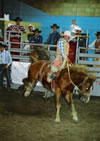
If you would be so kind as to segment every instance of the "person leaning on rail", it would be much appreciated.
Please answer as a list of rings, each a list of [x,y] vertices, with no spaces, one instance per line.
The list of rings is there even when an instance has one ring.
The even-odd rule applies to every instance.
[[[6,77],[7,81],[7,88],[10,88],[11,86],[10,72],[9,68],[10,70],[10,66],[12,63],[12,59],[10,54],[9,51],[5,50],[5,45],[1,43],[0,44],[0,87],[3,88],[4,86],[4,77]]]
[[[48,39],[47,38],[46,44],[55,45],[57,45],[57,43],[61,36],[60,35],[57,31],[58,28],[59,30],[59,26],[57,24],[53,24],[51,27],[53,31],[54,32],[50,33]]]
[[[31,37],[30,42],[34,43],[35,44],[41,44],[43,41],[43,37],[40,35],[41,31],[42,30],[36,29],[34,31],[34,35]]]
[[[65,31],[63,35],[62,33],[63,38],[60,38],[57,44],[56,58],[54,60],[51,64],[51,72],[48,73],[48,79],[47,77],[48,82],[51,82],[54,78],[56,74],[58,71],[63,69],[64,68],[68,58],[67,57],[69,53],[69,42],[68,42],[71,37],[71,32],[69,31]]]
[[[28,30],[29,30],[27,34],[27,39],[30,43],[32,37],[34,36],[34,28],[35,30],[34,25],[30,24],[28,26]]]
[[[97,54],[100,54],[100,33],[99,30],[96,34],[96,38],[98,38],[92,42],[89,46],[89,48],[93,48],[98,49],[94,52]],[[100,58],[96,58],[96,61],[100,61]]]
[[[17,17],[13,20],[17,23],[13,25],[12,25],[7,28],[7,31],[17,31],[15,32],[19,31],[22,31],[24,34],[26,31],[23,25],[20,24],[22,20],[20,17]],[[17,34],[18,34],[18,33],[17,32]]]

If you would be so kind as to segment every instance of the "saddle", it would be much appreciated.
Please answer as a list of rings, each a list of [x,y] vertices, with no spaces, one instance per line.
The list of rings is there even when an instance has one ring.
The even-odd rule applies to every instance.
[[[51,89],[54,93],[55,91],[55,80],[58,76],[59,77],[60,74],[62,70],[66,69],[68,66],[69,65],[70,68],[72,64],[70,64],[67,65],[68,62],[67,61],[64,67],[65,68],[61,68],[63,69],[56,71],[58,72],[54,72],[50,74],[49,75],[51,82]]]

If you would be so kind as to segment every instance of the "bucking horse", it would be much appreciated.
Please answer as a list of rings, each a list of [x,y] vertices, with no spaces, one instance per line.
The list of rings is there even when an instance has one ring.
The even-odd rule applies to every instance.
[[[73,90],[77,88],[81,96],[81,100],[86,103],[88,103],[90,98],[90,91],[92,87],[94,82],[97,79],[91,74],[89,74],[87,68],[83,67],[84,66],[74,65],[69,66],[69,67],[70,68],[66,67],[62,70],[58,72],[57,72],[56,76],[53,81],[54,87],[52,90],[52,82],[49,83],[47,80],[48,73],[49,73],[51,68],[50,66],[50,62],[45,60],[37,60],[33,55],[33,59],[36,61],[30,65],[28,72],[28,77],[23,79],[23,82],[25,87],[25,91],[24,95],[25,97],[29,96],[32,90],[36,85],[36,84],[39,80],[43,85],[44,87],[50,91],[52,91],[55,93],[56,101],[56,109],[57,109],[56,113],[56,117],[55,121],[58,122],[60,122],[60,115],[61,103],[60,101],[61,95],[65,95],[64,96],[67,102],[70,106],[73,120],[76,121],[78,121],[78,118],[73,101]]]

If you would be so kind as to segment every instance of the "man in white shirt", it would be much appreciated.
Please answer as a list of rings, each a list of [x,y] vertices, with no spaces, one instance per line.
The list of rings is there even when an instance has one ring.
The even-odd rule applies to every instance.
[[[91,48],[95,48],[100,50],[100,32],[97,32],[96,35],[97,39],[92,42],[89,46]]]
[[[100,54],[100,32],[97,32],[96,35],[97,39],[92,42],[89,46],[89,48],[93,48],[98,49],[94,52],[97,54]],[[100,61],[100,58],[96,58],[95,60],[98,61]],[[99,67],[100,67],[100,66],[99,65]]]
[[[11,84],[10,83],[10,73],[9,69],[12,62],[12,60],[11,56],[9,52],[5,50],[4,46],[6,46],[4,44],[0,43],[0,87],[4,87],[3,81],[4,77],[5,76],[7,80],[7,87],[9,88]]]

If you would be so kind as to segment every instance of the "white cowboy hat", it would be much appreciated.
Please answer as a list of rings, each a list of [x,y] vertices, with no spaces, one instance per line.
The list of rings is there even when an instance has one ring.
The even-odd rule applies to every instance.
[[[35,29],[34,25],[30,24],[29,23],[28,27],[33,27],[33,29]]]
[[[65,31],[63,35],[62,33],[62,36],[67,36],[71,37],[71,32],[69,31]]]
[[[76,31],[80,31],[83,32],[83,30],[78,26],[76,26],[74,30]]]

